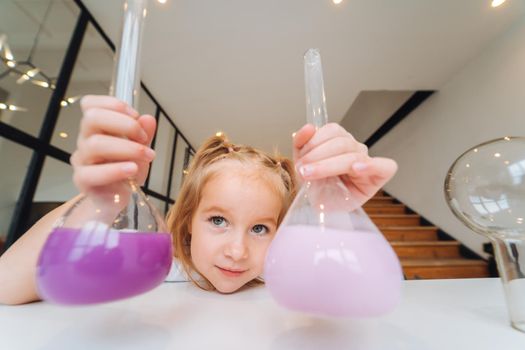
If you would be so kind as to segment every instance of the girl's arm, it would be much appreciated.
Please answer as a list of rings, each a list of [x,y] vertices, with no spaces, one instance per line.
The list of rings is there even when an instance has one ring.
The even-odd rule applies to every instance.
[[[141,116],[126,104],[111,96],[86,96],[81,101],[83,116],[80,127],[77,149],[71,157],[71,162],[74,172],[73,180],[77,188],[91,198],[103,198],[105,194],[118,192],[126,178],[134,177],[139,184],[144,184],[150,164],[154,157],[154,152],[148,147],[153,137],[156,125],[154,117],[147,115]],[[0,304],[21,304],[39,300],[35,281],[38,256],[57,219],[63,215],[71,205],[79,199],[79,195],[47,214],[32,227],[0,257]],[[74,210],[86,210],[83,204]]]
[[[35,275],[36,277],[36,266],[39,253],[52,229],[54,223],[79,197],[79,195],[48,213],[36,223],[0,257],[0,304],[6,304],[13,305],[26,303],[39,300],[36,290]]]

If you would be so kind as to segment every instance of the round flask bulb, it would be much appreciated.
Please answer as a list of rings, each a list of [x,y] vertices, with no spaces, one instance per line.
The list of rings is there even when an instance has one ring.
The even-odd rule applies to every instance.
[[[173,253],[171,236],[168,232],[162,217],[140,189],[131,182],[120,186],[121,191],[109,195],[112,199],[87,196],[80,198],[55,225],[40,254],[37,266],[37,286],[39,295],[45,300],[60,304],[71,305],[80,305],[106,302],[130,297],[149,291],[163,282],[171,267]],[[126,187],[127,192],[122,191]]]

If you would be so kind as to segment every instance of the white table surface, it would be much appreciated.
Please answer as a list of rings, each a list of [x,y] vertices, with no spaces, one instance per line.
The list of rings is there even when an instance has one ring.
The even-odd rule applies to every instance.
[[[263,286],[230,295],[202,291],[188,283],[165,283],[147,294],[123,301],[88,307],[67,308],[41,302],[20,306],[0,306],[0,350],[45,349],[53,350],[146,349],[302,349],[418,349],[495,349],[502,350],[525,349],[525,334],[514,329],[509,325],[502,287],[499,279],[434,280],[404,281],[403,301],[394,312],[381,318],[355,320],[343,319],[320,319],[287,311],[275,304]]]

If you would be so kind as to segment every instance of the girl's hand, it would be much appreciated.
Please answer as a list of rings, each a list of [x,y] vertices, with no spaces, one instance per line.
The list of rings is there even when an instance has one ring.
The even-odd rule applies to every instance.
[[[96,96],[90,95],[82,98],[81,107],[83,113],[77,145],[77,149],[73,154],[70,160],[74,170],[74,183],[81,192],[88,194],[97,194],[120,193],[123,181],[131,177],[135,179],[139,185],[143,184],[148,174],[149,164],[155,157],[155,153],[149,146],[152,140],[156,126],[155,118],[149,115],[141,115],[125,103],[111,96]]]
[[[330,123],[320,128],[316,133],[314,125],[309,124],[305,125],[295,134],[293,142],[294,150],[294,161],[298,172],[304,180],[311,180],[320,179],[332,176],[339,176],[354,198],[362,205],[393,177],[397,170],[397,163],[392,159],[369,156],[367,147],[354,139],[352,135],[336,123]]]

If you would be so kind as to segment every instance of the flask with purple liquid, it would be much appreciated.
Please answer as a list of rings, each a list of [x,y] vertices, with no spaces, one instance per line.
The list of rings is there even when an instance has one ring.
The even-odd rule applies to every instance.
[[[268,250],[265,263],[264,277],[270,293],[279,304],[289,309],[322,316],[357,317],[377,316],[389,312],[399,303],[403,276],[399,260],[390,245],[353,198],[350,192],[337,176],[326,179],[306,182],[299,191]],[[305,78],[308,122],[319,128],[326,124],[327,117],[320,55],[317,49],[309,49],[305,55]]]
[[[132,178],[122,183],[104,187],[97,192],[82,196],[59,220],[44,245],[39,257],[36,276],[38,293],[44,300],[65,305],[81,305],[112,301],[137,295],[150,290],[162,283],[169,272],[172,260],[172,240],[162,217]],[[118,54],[112,91],[113,95],[136,108],[140,78],[139,60],[141,38],[147,0],[126,0],[124,6],[124,17],[120,47]]]

